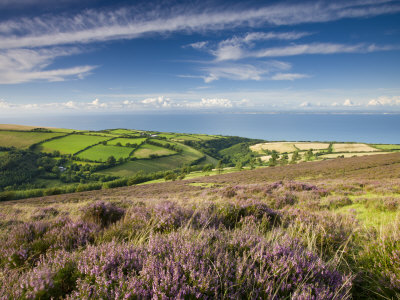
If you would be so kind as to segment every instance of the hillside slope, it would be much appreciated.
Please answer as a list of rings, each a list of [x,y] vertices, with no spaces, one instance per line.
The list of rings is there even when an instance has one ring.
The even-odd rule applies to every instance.
[[[259,169],[194,179],[4,202],[0,203],[0,298],[87,297],[112,299],[119,295],[128,298],[162,298],[171,299],[187,297],[206,298],[275,298],[333,299],[398,298],[400,294],[400,260],[400,153],[338,159]]]

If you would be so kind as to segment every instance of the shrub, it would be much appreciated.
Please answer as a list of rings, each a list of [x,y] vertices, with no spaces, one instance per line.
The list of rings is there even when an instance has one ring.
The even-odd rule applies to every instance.
[[[124,209],[120,208],[109,202],[97,201],[99,202],[92,203],[85,207],[82,214],[82,220],[93,223],[98,224],[103,227],[105,227],[121,219],[125,212]]]

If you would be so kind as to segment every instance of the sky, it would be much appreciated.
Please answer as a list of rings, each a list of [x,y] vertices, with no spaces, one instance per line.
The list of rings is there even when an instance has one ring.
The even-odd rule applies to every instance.
[[[400,113],[400,1],[382,0],[315,1],[118,1],[84,0],[0,0],[0,116],[52,114],[170,112],[275,112],[279,111],[314,112],[379,112]]]

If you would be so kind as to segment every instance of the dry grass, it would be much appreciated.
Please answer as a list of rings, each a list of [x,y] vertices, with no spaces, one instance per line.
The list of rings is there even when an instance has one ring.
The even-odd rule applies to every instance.
[[[263,143],[254,145],[250,147],[251,150],[255,152],[260,152],[263,150],[276,151],[281,153],[286,152],[292,152],[296,151],[296,149],[293,142],[273,142],[271,143]]]
[[[271,157],[271,155],[265,155],[267,156],[262,156],[260,157],[261,161],[266,162],[268,162]]]
[[[333,151],[336,152],[368,152],[379,151],[379,150],[368,145],[359,143],[352,144],[340,143],[335,143],[337,144],[333,144]]]
[[[0,130],[18,130],[27,131],[37,128],[41,126],[28,126],[24,125],[6,124],[0,124]]]
[[[316,150],[326,149],[329,147],[329,143],[309,143],[306,142],[302,143],[295,143],[294,146],[298,148],[300,150],[307,150],[311,149]]]
[[[343,155],[345,157],[362,156],[374,155],[383,154],[387,154],[387,152],[370,152],[364,153],[366,152],[360,153],[352,153],[347,152],[343,153],[336,153],[326,154],[319,157],[326,158],[336,158]]]

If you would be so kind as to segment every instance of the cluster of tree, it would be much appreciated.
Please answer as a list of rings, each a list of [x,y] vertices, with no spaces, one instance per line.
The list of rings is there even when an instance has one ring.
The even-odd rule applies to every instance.
[[[240,137],[232,136],[220,138],[204,141],[184,141],[185,144],[194,148],[202,152],[218,159],[223,159],[220,153],[221,150],[226,149],[240,143],[248,143],[253,144],[257,143],[264,142],[263,140],[259,140]]]
[[[54,132],[47,128],[34,128],[30,130],[33,132],[42,132],[49,133]]]
[[[31,183],[37,176],[40,172],[38,168],[37,161],[39,159],[39,155],[35,153],[30,151],[15,150],[11,150],[0,156],[0,191],[7,189],[10,189],[14,187],[18,187],[22,185]]]
[[[167,143],[159,143],[153,140],[147,140],[146,143],[149,144],[160,147],[166,148],[174,151],[180,153],[183,151],[181,148],[173,144]]]

